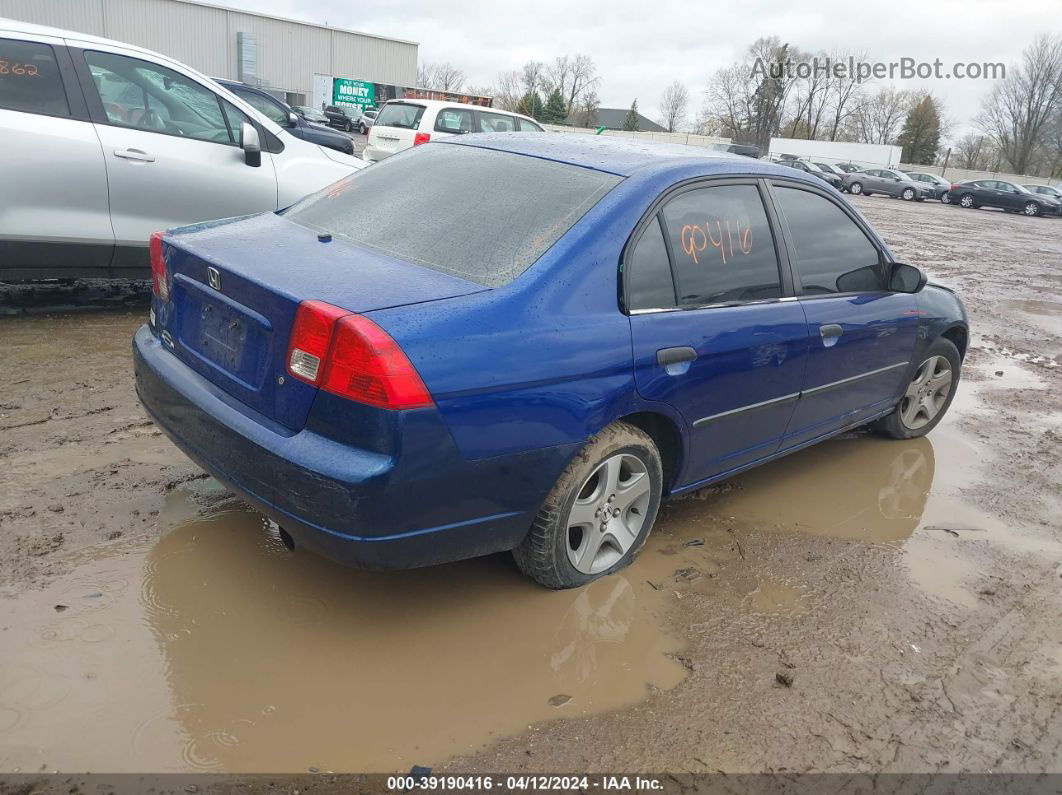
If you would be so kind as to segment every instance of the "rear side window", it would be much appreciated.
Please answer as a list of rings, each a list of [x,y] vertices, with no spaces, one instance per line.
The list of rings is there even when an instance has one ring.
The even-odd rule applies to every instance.
[[[883,289],[884,283],[877,249],[851,217],[831,201],[817,194],[795,188],[776,186],[775,191],[781,210],[786,218],[795,249],[795,262],[797,285],[800,292],[806,295],[873,291]]]
[[[385,159],[294,205],[283,215],[290,220],[318,231],[326,231],[397,258],[491,287],[507,284],[526,270],[622,179],[610,174],[538,158],[460,145],[432,143]]]
[[[483,111],[478,111],[479,123],[479,130],[482,132],[510,132],[516,130],[515,119],[516,118],[500,114]]]
[[[625,267],[628,271],[626,282],[626,302],[628,310],[636,310],[670,308],[675,306],[675,291],[666,246],[658,215],[646,227],[631,253],[625,260]]]
[[[57,116],[70,116],[70,111],[53,48],[45,44],[0,38],[0,108],[18,111]]]
[[[388,103],[379,113],[374,125],[407,129],[417,129],[421,118],[425,110],[425,106],[402,103]]]
[[[731,185],[695,189],[681,194],[664,206],[663,217],[674,258],[680,305],[699,305],[774,299],[781,296],[780,276],[776,251],[766,214],[758,189],[753,185]]]
[[[438,111],[434,127],[435,131],[457,134],[471,132],[473,128],[472,112],[468,109],[454,108],[445,108]]]
[[[528,131],[545,132],[542,127],[535,123],[525,119],[516,119],[519,131]]]

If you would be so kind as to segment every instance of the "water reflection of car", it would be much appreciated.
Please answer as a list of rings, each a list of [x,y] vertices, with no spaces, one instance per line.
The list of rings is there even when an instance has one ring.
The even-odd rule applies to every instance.
[[[1002,180],[983,179],[964,182],[951,185],[948,195],[950,202],[968,209],[978,209],[982,207],[990,207],[1002,209],[1009,212],[1020,213],[1030,217],[1041,216],[1059,216],[1062,212],[1062,201],[1043,194],[1033,193],[1020,185]]]
[[[688,147],[654,145],[597,136],[485,134],[447,137],[386,160],[283,211],[157,235],[151,321],[134,336],[137,389],[147,412],[182,450],[281,526],[288,542],[346,562],[375,567],[411,567],[511,549],[522,570],[548,588],[575,587],[626,566],[644,544],[663,496],[680,494],[867,423],[890,439],[924,436],[942,419],[954,396],[968,333],[964,308],[952,290],[930,285],[919,268],[897,262],[877,233],[845,199],[805,172]]]

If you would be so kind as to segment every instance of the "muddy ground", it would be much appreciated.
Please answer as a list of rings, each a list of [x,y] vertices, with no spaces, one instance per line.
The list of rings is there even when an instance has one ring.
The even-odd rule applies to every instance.
[[[1062,221],[863,197],[854,199],[903,260],[926,266],[935,278],[958,289],[970,311],[973,336],[959,394],[949,416],[927,439],[893,443],[856,432],[667,505],[639,562],[581,591],[550,593],[525,582],[506,555],[412,572],[373,574],[348,570],[283,547],[273,528],[185,460],[147,420],[133,393],[128,341],[146,311],[143,307],[74,313],[32,314],[0,318],[0,711],[0,771],[399,771],[416,764],[454,771],[1062,771],[1062,255]],[[134,289],[110,302],[136,304]]]

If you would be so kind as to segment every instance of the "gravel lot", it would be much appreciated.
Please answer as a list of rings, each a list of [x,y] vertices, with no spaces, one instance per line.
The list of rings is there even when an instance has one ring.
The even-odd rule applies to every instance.
[[[136,284],[88,301],[96,311],[43,313],[52,299],[37,293],[31,314],[0,318],[6,375],[0,402],[0,772],[177,770],[306,771],[408,770],[413,763],[456,771],[1062,771],[1062,342],[1062,221],[858,196],[854,200],[902,258],[961,292],[970,312],[973,335],[957,400],[945,422],[927,439],[901,444],[853,433],[667,505],[642,559],[626,571],[578,592],[550,593],[524,582],[506,556],[398,574],[366,574],[286,551],[271,528],[188,462],[147,420],[133,393],[128,341],[146,311]],[[78,308],[73,288],[53,303]]]

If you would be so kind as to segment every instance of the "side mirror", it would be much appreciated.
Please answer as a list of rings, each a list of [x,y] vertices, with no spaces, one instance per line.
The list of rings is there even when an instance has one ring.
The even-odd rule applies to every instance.
[[[298,115],[294,112],[288,112],[288,122],[287,126],[292,128],[298,126]]]
[[[244,152],[245,161],[248,166],[255,167],[260,167],[262,160],[260,139],[256,128],[248,122],[241,123],[241,136],[240,145]]]
[[[924,271],[914,266],[902,263],[892,263],[890,267],[889,282],[889,289],[894,292],[914,294],[920,292],[926,285],[928,278]]]

